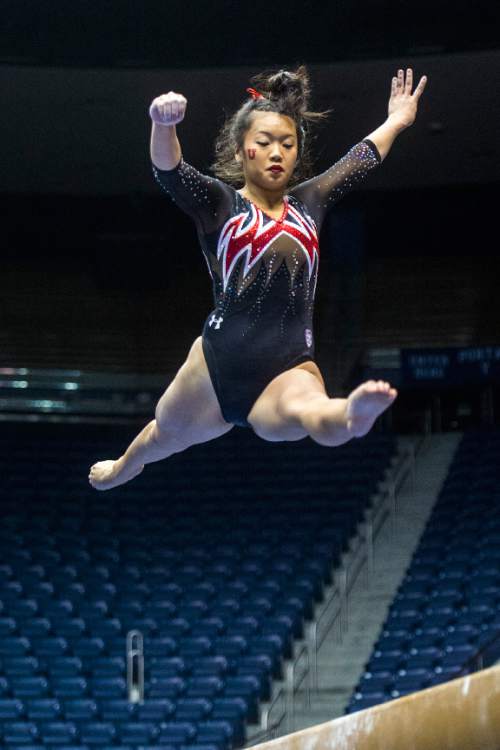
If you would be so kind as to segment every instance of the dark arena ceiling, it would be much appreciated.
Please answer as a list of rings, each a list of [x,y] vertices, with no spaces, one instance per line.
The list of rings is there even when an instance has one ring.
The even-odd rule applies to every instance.
[[[166,68],[280,64],[301,60],[316,64],[338,60],[397,57],[404,55],[437,54],[494,49],[500,45],[500,5],[497,0],[419,0],[415,2],[400,0],[278,0],[244,0],[100,0],[93,2],[86,0],[4,0],[1,5],[0,61],[13,64],[160,67]]]
[[[186,117],[178,128],[185,159],[207,172],[213,159],[213,141],[225,117],[243,103],[251,75],[266,70],[307,64],[311,75],[313,109],[332,109],[329,122],[319,129],[314,149],[317,172],[327,167],[385,120],[391,79],[398,67],[413,67],[416,83],[424,73],[429,78],[414,126],[402,134],[383,168],[369,178],[368,190],[487,184],[500,181],[500,149],[497,131],[500,118],[500,2],[494,0],[419,1],[371,0],[250,2],[170,0],[71,0],[5,0],[0,5],[1,34],[0,39],[0,137],[3,147],[0,193],[90,195],[159,194],[152,179],[149,158],[149,105],[154,97],[172,90],[183,93],[189,102]]]

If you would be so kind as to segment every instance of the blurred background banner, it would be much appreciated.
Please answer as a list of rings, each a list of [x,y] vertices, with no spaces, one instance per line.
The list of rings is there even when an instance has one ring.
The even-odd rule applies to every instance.
[[[436,349],[402,349],[401,354],[402,379],[405,384],[431,383],[435,382],[453,384],[500,382],[500,347],[496,347],[479,347]]]

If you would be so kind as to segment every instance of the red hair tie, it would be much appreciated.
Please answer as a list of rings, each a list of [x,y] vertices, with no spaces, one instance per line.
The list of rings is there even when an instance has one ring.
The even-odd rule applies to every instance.
[[[254,100],[261,98],[265,98],[262,93],[253,88],[246,88],[246,90],[251,96]]]

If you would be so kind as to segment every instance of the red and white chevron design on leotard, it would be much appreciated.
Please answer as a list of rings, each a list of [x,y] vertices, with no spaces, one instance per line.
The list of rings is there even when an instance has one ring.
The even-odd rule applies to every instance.
[[[225,292],[230,277],[235,265],[242,254],[246,252],[246,260],[243,273],[243,279],[259,260],[273,241],[282,234],[290,236],[303,251],[307,260],[310,279],[315,265],[319,257],[319,249],[317,231],[313,221],[309,220],[292,206],[288,202],[286,198],[287,206],[286,217],[290,216],[296,221],[282,220],[284,221],[272,220],[264,224],[264,213],[255,204],[251,204],[250,210],[238,214],[230,218],[224,225],[220,233],[217,248],[217,259],[222,259],[223,288]]]

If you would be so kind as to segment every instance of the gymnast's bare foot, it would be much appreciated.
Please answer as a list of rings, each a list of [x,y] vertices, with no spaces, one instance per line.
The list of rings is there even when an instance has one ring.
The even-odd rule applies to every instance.
[[[346,415],[347,419],[347,427],[354,437],[360,437],[366,435],[373,425],[377,417],[387,409],[394,401],[397,395],[396,389],[392,388],[388,382],[370,380],[362,384],[351,393],[347,399]]]
[[[144,465],[133,471],[127,470],[124,465],[123,456],[117,460],[107,460],[96,463],[91,467],[89,475],[89,482],[96,490],[107,490],[123,484],[136,476],[143,471]]]

